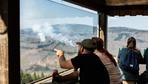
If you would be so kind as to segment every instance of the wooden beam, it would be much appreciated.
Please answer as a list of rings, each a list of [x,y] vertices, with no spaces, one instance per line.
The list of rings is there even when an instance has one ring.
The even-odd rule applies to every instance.
[[[100,12],[100,13],[104,13],[110,16],[122,16],[129,15],[133,16],[138,15],[148,15],[148,0],[63,0],[77,5],[84,7]]]
[[[6,33],[0,34],[0,84],[8,84],[8,36],[7,31]],[[0,32],[6,31],[5,30],[5,26],[3,21],[0,17]]]
[[[131,6],[106,6],[104,9],[104,13],[110,16],[122,16],[129,15],[133,16],[138,15],[148,15],[148,5],[133,5]]]
[[[107,15],[103,13],[102,12],[99,16],[99,31],[100,29],[99,33],[100,35],[99,36],[104,42],[104,48],[108,49],[107,48]]]
[[[106,0],[106,5],[111,6],[118,6],[131,5],[143,5],[148,4],[148,0]]]
[[[95,11],[98,10],[98,6],[101,6],[99,4],[94,1],[96,0],[86,0],[88,1],[84,0],[63,0],[77,5],[84,7]]]

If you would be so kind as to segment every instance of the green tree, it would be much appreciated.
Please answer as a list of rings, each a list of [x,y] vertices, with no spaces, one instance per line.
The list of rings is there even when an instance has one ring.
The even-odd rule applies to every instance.
[[[41,78],[44,78],[44,73],[42,72],[41,74]]]
[[[23,72],[21,72],[21,84],[25,84],[30,82],[33,81],[31,74]]]
[[[37,75],[35,71],[33,74],[33,78],[32,76],[33,80],[37,80],[37,78],[38,80]]]
[[[38,79],[40,79],[40,75],[38,73],[37,78]]]

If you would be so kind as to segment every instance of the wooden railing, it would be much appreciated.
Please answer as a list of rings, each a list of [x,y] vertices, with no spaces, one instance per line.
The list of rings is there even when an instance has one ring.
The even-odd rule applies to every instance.
[[[29,84],[45,84],[50,82],[51,84],[52,80],[52,76],[51,75],[46,77],[30,82],[31,83],[26,83]],[[74,70],[72,69],[69,69],[59,72],[60,75],[65,75],[70,73]]]

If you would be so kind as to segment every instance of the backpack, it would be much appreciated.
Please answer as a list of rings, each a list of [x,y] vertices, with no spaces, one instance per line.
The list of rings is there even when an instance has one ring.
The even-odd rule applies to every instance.
[[[119,65],[120,68],[126,71],[133,73],[138,73],[139,71],[139,54],[142,54],[139,52],[131,49],[125,48],[123,48],[123,49],[119,51],[118,59]]]

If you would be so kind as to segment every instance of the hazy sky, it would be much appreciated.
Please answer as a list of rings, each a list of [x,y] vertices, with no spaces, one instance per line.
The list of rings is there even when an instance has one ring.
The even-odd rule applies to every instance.
[[[117,27],[121,26],[122,27],[126,27],[138,29],[148,30],[148,16],[127,16],[121,17],[118,16],[114,17],[109,17],[108,21],[109,25],[108,23],[109,28],[111,26]]]
[[[85,9],[87,8],[82,8],[82,7],[71,4],[68,3],[60,0],[20,0],[20,20],[21,28],[28,27],[29,27],[34,24],[36,24],[44,22],[49,22],[50,24],[54,24],[58,23],[59,24],[69,23],[84,24],[91,25],[95,25],[99,22],[97,22],[98,18],[96,12],[91,10]],[[127,27],[139,29],[143,29],[148,30],[148,16],[128,16],[120,17],[116,16],[114,17],[109,17],[108,22],[108,27]],[[73,6],[74,7],[70,7],[66,6],[65,5]],[[66,4],[64,5],[63,5],[59,4],[60,3]],[[56,3],[57,1],[58,3]]]

